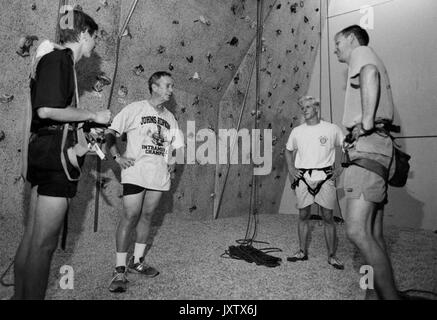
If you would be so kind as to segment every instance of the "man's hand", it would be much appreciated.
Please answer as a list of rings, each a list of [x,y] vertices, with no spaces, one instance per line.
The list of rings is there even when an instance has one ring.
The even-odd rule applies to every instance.
[[[106,124],[110,122],[111,120],[111,112],[108,110],[102,110],[104,111],[100,111],[96,112],[94,117],[93,122],[101,124]]]
[[[292,167],[293,168],[289,168],[289,173],[290,181],[293,182],[293,181],[298,179],[302,177],[302,173],[299,169]]]
[[[115,161],[119,164],[122,169],[126,169],[134,165],[135,163],[135,159],[131,158],[129,158],[121,156],[117,156],[115,159]]]

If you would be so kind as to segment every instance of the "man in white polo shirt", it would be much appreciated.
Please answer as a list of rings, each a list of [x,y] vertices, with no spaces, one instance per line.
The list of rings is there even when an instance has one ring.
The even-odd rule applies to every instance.
[[[309,221],[311,213],[311,206],[314,202],[321,207],[321,214],[324,222],[325,236],[328,252],[328,263],[337,269],[344,269],[343,263],[335,256],[337,247],[337,239],[333,213],[336,201],[336,189],[334,181],[341,173],[341,167],[334,171],[333,167],[335,160],[335,147],[342,145],[344,135],[338,126],[320,119],[320,103],[315,98],[307,96],[298,100],[305,122],[291,131],[286,147],[286,158],[291,182],[296,194],[299,213],[298,230],[300,249],[291,257],[286,259],[291,262],[304,261],[308,259],[307,251],[308,247]]]

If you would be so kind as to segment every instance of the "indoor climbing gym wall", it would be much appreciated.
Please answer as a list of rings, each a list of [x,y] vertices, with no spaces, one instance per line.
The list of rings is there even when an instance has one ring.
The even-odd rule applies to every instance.
[[[81,60],[77,66],[81,105],[92,110],[102,110],[109,108],[115,114],[131,102],[149,98],[147,79],[154,71],[163,70],[171,72],[175,80],[174,98],[167,106],[175,115],[185,138],[185,164],[177,164],[175,177],[171,190],[163,197],[157,218],[158,225],[165,214],[172,213],[191,219],[201,220],[243,215],[249,211],[253,169],[250,154],[233,165],[218,164],[221,156],[218,146],[225,141],[218,136],[220,129],[236,129],[242,108],[240,129],[253,130],[257,116],[261,133],[261,154],[263,153],[264,129],[273,129],[271,172],[258,176],[257,212],[273,214],[277,212],[286,176],[284,150],[287,138],[292,128],[299,123],[296,101],[299,96],[306,93],[319,37],[318,1],[298,1],[264,0],[263,17],[264,23],[260,64],[260,98],[259,113],[255,113],[256,94],[255,63],[257,7],[256,1],[239,0],[225,1],[138,1],[125,31],[119,34],[130,12],[133,1],[72,1],[64,0],[65,5],[79,6],[99,23],[97,46],[92,56]],[[17,1],[6,0],[1,15],[1,62],[0,89],[1,101],[0,154],[3,171],[0,182],[1,204],[2,241],[18,240],[25,216],[27,189],[20,178],[21,152],[23,138],[23,119],[27,107],[28,79],[32,56],[37,46],[45,39],[55,40],[58,6],[51,1]],[[91,242],[99,234],[93,231],[114,230],[122,208],[120,170],[111,159],[100,161],[96,155],[89,154],[86,158],[77,196],[72,200],[68,215],[70,237],[85,237]],[[229,163],[231,139],[228,139],[227,159]],[[11,256],[16,247],[12,246],[4,256]],[[120,41],[118,60],[116,50],[118,37]],[[233,151],[242,150],[241,140]],[[120,148],[124,148],[125,140],[121,139]]]
[[[241,127],[251,130],[254,126],[255,118],[259,117],[261,133],[261,146],[265,145],[264,129],[272,129],[272,145],[271,172],[265,158],[261,165],[267,172],[258,176],[256,204],[259,213],[277,214],[286,177],[285,145],[292,128],[300,123],[300,115],[297,104],[297,99],[306,93],[309,83],[320,36],[319,1],[276,1],[265,6],[264,12],[266,12],[262,41],[262,50],[260,69],[260,91],[259,112],[255,115],[255,73],[253,71]],[[219,205],[216,200],[215,215],[220,217],[240,215],[249,211],[250,197],[252,185],[252,166],[241,164],[229,167],[228,181],[223,189],[227,165],[219,165],[216,176],[218,194],[223,191],[223,198]],[[236,128],[248,80],[255,57],[255,42],[248,53],[222,99],[220,106],[219,128]],[[242,147],[240,141],[238,150],[241,159]],[[261,147],[261,158],[265,147]]]

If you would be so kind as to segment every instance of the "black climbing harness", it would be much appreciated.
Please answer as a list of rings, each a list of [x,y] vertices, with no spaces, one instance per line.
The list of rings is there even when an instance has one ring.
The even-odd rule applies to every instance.
[[[358,166],[373,172],[377,174],[382,177],[384,181],[388,181],[389,177],[389,170],[393,162],[394,154],[392,157],[388,168],[383,165],[378,161],[366,158],[359,158],[352,160],[350,159],[349,152],[347,148],[343,148],[344,152],[342,161],[341,165],[346,168],[352,165]],[[391,121],[385,120],[377,120],[373,129],[369,130],[366,130],[362,136],[366,136],[370,135],[374,133],[378,134],[382,136],[390,137],[394,144],[394,138],[390,132],[400,133],[400,126],[393,125]],[[348,128],[349,134],[345,138],[344,142],[351,145],[355,140],[352,135],[352,130],[356,127],[351,127],[353,128]]]
[[[333,166],[328,166],[330,167],[319,168],[301,169],[297,169],[301,172],[301,177],[293,181],[290,188],[294,190],[299,184],[301,180],[302,181],[306,184],[308,191],[312,196],[316,196],[319,192],[324,183],[329,180],[332,176]],[[313,188],[310,186],[304,177],[304,175],[307,171],[311,175],[313,170],[317,170],[325,172],[326,176],[327,177],[323,180],[322,180]]]

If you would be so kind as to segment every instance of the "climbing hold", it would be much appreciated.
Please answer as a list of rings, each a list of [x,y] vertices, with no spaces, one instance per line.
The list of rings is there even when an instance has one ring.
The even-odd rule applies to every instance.
[[[182,47],[183,46],[184,47],[185,46],[185,42],[183,39],[180,43]]]
[[[138,76],[142,73],[144,72],[144,68],[141,64],[137,66],[136,66],[133,71],[134,71],[134,73]]]
[[[283,78],[282,83],[286,83],[286,79],[284,79]]]
[[[293,89],[297,92],[300,88],[300,85],[298,84],[297,83]]]
[[[0,141],[3,141],[5,138],[5,133],[2,129],[0,132]]]
[[[268,129],[272,129],[272,124],[270,122],[268,125]]]
[[[222,84],[220,82],[214,87],[213,88],[213,89],[219,92],[220,92],[222,88]]]
[[[277,144],[278,140],[279,139],[275,136],[273,136],[272,139],[272,144],[273,146]]]
[[[278,10],[281,8],[281,4],[279,4],[276,6],[276,10],[277,8]]]
[[[231,63],[228,64],[223,67],[226,69],[230,69],[228,70],[233,71],[235,69],[235,65]]]
[[[209,125],[208,128],[210,131],[215,132],[215,130],[213,126],[211,125]]]
[[[195,96],[194,100],[192,104],[192,106],[198,106],[200,102],[199,96]]]
[[[281,69],[282,65],[280,64],[276,67],[279,69]]]
[[[304,22],[306,23],[310,22],[309,21],[308,17],[304,16]]]
[[[293,28],[292,27],[291,32],[294,36],[295,29]]]
[[[300,1],[300,7],[302,7],[303,9],[304,5],[304,1]]]
[[[313,46],[310,47],[311,51],[312,51],[316,48]]]
[[[126,87],[122,85],[121,85],[118,91],[118,93],[119,97],[123,97],[127,96],[128,92],[128,91],[127,87]]]
[[[226,43],[232,46],[238,46],[238,42],[239,42],[238,38],[234,36],[231,40]]]
[[[287,49],[286,52],[286,54],[288,54],[292,52],[292,50],[291,49]]]
[[[179,21],[178,20],[174,20],[173,19],[172,24],[179,24]]]
[[[131,39],[132,39],[132,35],[131,34],[128,25],[122,35],[122,37],[125,37],[126,36],[130,38]]]
[[[100,0],[100,2],[105,8],[108,4],[107,0]]]
[[[30,47],[33,45],[33,42],[38,40],[38,37],[36,36],[26,36],[19,39],[18,50],[17,49],[16,53],[23,57],[29,56]]]
[[[293,13],[297,13],[297,9],[298,5],[299,4],[295,3],[293,4],[292,4],[290,8],[292,14]]]
[[[197,208],[195,205],[191,207],[190,206],[189,211],[190,213],[197,209]]]
[[[208,52],[206,56],[206,57],[208,61],[208,63],[210,63],[213,56],[212,56],[211,52]]]
[[[35,3],[34,2],[31,6],[32,11],[36,10],[37,7]]]
[[[175,68],[174,67],[172,63],[169,63],[168,69],[171,71]]]
[[[183,192],[179,192],[175,194],[178,200],[179,199],[180,199],[184,197],[184,193]]]
[[[164,46],[160,45],[157,49],[157,53],[159,54],[163,54],[166,50],[166,48]]]
[[[200,21],[202,23],[207,25],[207,26],[211,25],[211,22],[202,15],[198,17],[200,18],[196,20],[194,20],[194,22],[198,22]]]
[[[181,112],[184,113],[185,113],[186,109],[185,107],[181,107]]]
[[[282,31],[279,29],[277,29],[276,32],[277,36],[281,35]]]
[[[14,96],[12,95],[6,94],[2,94],[4,95],[0,96],[0,102],[3,103],[10,103],[14,98]]]
[[[211,193],[210,196],[210,198],[215,198],[216,194],[215,193]]]
[[[198,73],[199,72],[195,72],[193,76],[188,79],[191,80],[200,80],[201,78]]]
[[[100,32],[100,36],[102,39],[106,39],[109,35],[104,29],[101,29]]]
[[[279,175],[275,176],[276,181],[277,180],[281,178],[280,177],[282,176]]]
[[[239,75],[238,72],[235,76],[233,82],[234,80],[234,84],[238,84],[240,77],[239,79]]]
[[[192,63],[194,59],[194,57],[192,56],[188,57],[186,57],[186,60],[190,63]]]
[[[270,93],[269,91],[267,94],[268,97],[271,97],[272,95],[271,91]]]

